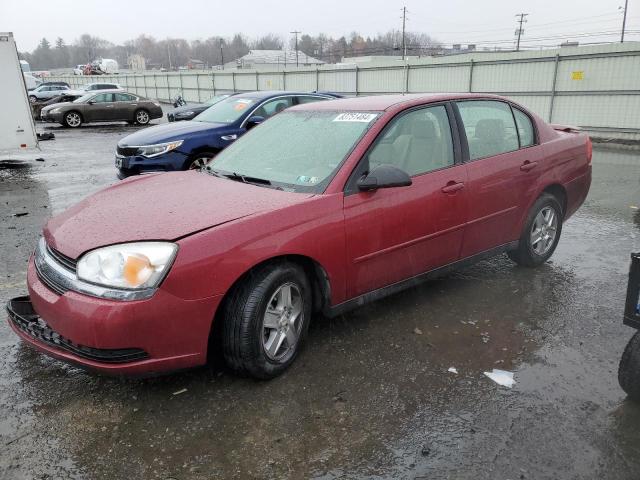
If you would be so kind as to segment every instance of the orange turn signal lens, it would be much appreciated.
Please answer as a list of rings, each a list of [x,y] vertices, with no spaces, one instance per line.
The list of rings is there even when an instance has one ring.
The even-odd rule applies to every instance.
[[[123,276],[126,282],[132,287],[137,287],[145,283],[150,277],[154,270],[148,258],[143,255],[131,255],[127,257],[123,267]]]

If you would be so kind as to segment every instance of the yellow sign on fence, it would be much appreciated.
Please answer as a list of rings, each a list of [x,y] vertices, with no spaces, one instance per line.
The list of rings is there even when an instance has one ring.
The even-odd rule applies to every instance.
[[[583,80],[584,78],[584,71],[573,71],[571,74],[571,79],[574,80]]]

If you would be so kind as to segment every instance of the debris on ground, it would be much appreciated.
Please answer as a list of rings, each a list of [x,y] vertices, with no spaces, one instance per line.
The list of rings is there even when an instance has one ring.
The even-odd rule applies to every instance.
[[[417,327],[415,329],[414,327],[413,333],[417,335],[421,335],[423,334],[422,330]]]
[[[177,395],[187,392],[187,388],[184,388],[175,392],[173,392],[173,395]]]
[[[449,367],[448,372],[456,374],[458,374],[458,372],[456,368],[454,367]]]
[[[510,388],[516,383],[513,377],[514,376],[513,372],[506,371],[497,369],[493,369],[492,372],[483,372],[485,376],[489,378],[500,385]]]
[[[44,162],[45,160],[44,158],[40,157],[39,157],[35,159],[36,161],[40,162]]]
[[[13,216],[16,217],[21,217],[25,216],[29,214],[28,212],[21,212],[17,213],[14,213]]]

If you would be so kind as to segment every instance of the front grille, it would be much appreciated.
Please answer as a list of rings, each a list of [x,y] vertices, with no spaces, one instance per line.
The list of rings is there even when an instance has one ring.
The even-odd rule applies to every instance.
[[[37,315],[28,297],[19,297],[8,301],[7,306],[9,318],[14,326],[27,335],[52,347],[69,352],[81,358],[106,363],[125,363],[148,358],[148,354],[142,349],[136,348],[114,349],[99,349],[78,344],[62,336],[50,328],[42,318]]]
[[[126,156],[133,156],[137,154],[138,148],[139,147],[122,147],[118,145],[116,149],[116,153],[119,155]]]
[[[52,258],[61,265],[69,270],[75,272],[77,265],[77,261],[63,254],[58,251],[47,245],[47,251]]]
[[[69,291],[67,288],[57,283],[52,279],[51,279],[39,268],[37,262],[35,265],[36,272],[41,282],[51,290],[59,295],[63,295],[65,293]]]

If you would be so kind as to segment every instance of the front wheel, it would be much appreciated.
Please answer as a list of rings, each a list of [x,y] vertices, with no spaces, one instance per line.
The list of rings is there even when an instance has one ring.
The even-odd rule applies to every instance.
[[[82,118],[78,112],[73,111],[65,114],[64,119],[64,123],[67,127],[76,128],[81,126],[82,122]]]
[[[618,376],[619,383],[622,388],[632,400],[640,402],[640,332],[636,332],[627,345],[624,351],[619,365]]]
[[[193,156],[187,163],[187,170],[200,170],[208,166],[212,163],[216,153],[210,152],[203,152]]]
[[[29,99],[31,103],[35,103],[37,101],[37,97],[36,97],[32,95],[31,96],[30,94]]]
[[[289,262],[280,262],[266,265],[249,274],[242,284],[236,287],[225,304],[222,334],[223,353],[227,364],[235,371],[262,379],[272,378],[282,373],[293,363],[299,352],[307,333],[311,314],[311,288],[304,270],[297,265]]]
[[[536,267],[547,261],[555,250],[561,236],[563,211],[556,197],[550,194],[543,193],[536,201],[531,208],[516,249],[508,252],[509,257],[519,265],[530,267]]]
[[[136,111],[135,116],[135,120],[137,124],[141,125],[145,125],[149,123],[150,119],[149,113],[145,110],[141,109]]]

